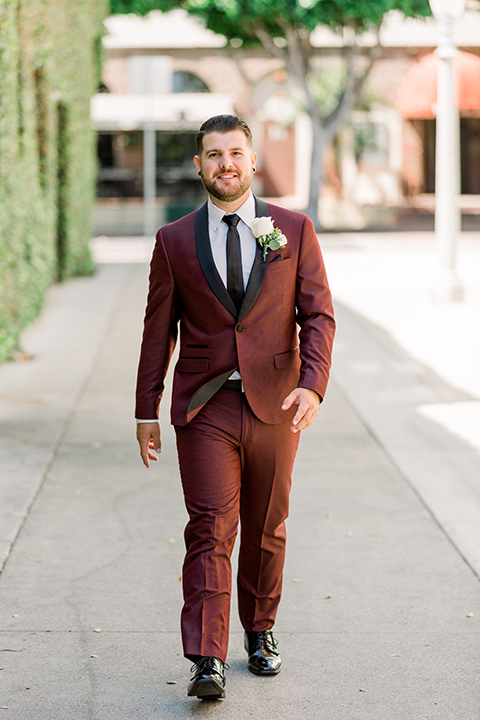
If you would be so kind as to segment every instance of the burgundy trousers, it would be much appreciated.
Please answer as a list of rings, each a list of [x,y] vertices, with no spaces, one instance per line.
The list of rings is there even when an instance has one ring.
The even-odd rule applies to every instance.
[[[181,617],[182,638],[185,657],[192,659],[201,656],[214,656],[225,661],[228,644],[232,574],[230,560],[240,519],[241,531],[237,585],[240,620],[246,632],[268,630],[273,626],[281,595],[286,538],[285,523],[288,513],[292,471],[300,434],[290,433],[291,421],[276,425],[263,424],[252,412],[242,392],[223,388],[208,402],[188,425],[175,428],[182,486],[189,518],[185,531],[186,552],[183,569],[184,604]]]

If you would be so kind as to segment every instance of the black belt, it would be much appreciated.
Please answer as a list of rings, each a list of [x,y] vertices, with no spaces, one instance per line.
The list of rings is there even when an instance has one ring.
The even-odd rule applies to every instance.
[[[240,379],[229,379],[222,385],[222,389],[228,389],[243,392],[243,387],[242,380]]]

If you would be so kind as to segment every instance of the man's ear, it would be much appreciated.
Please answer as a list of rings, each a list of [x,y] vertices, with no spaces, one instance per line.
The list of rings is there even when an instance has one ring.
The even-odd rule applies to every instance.
[[[194,156],[194,162],[197,169],[198,174],[200,174],[201,168],[201,162],[199,156],[195,155],[197,156]]]
[[[255,166],[257,161],[257,154],[258,153],[254,152],[251,157],[251,161],[253,166]]]

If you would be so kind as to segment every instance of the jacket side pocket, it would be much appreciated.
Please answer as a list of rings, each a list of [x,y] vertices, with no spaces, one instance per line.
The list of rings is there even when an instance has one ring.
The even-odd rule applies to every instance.
[[[299,362],[299,348],[297,347],[292,350],[282,353],[278,353],[274,355],[274,363],[276,368],[280,369],[292,366]]]
[[[180,373],[206,373],[209,369],[209,358],[194,358],[180,357],[177,362],[176,366],[176,370]]]

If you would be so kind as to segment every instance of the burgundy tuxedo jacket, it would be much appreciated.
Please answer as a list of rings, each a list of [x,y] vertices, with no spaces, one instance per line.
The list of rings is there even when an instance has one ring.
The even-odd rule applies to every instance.
[[[261,421],[271,424],[289,421],[296,408],[291,413],[280,410],[283,400],[296,387],[312,388],[323,399],[328,381],[335,325],[332,302],[318,240],[311,220],[305,216],[264,202],[256,198],[256,216],[270,216],[287,238],[287,245],[279,251],[268,251],[266,261],[262,262],[262,250],[258,248],[241,308],[238,314],[214,263],[209,238],[207,205],[158,231],[150,271],[150,283],[138,373],[136,403],[136,418],[147,419],[158,417],[158,406],[164,390],[164,381],[180,328],[179,358],[175,366],[171,410],[172,424],[182,426],[189,422],[235,370],[239,368],[249,406]]]

